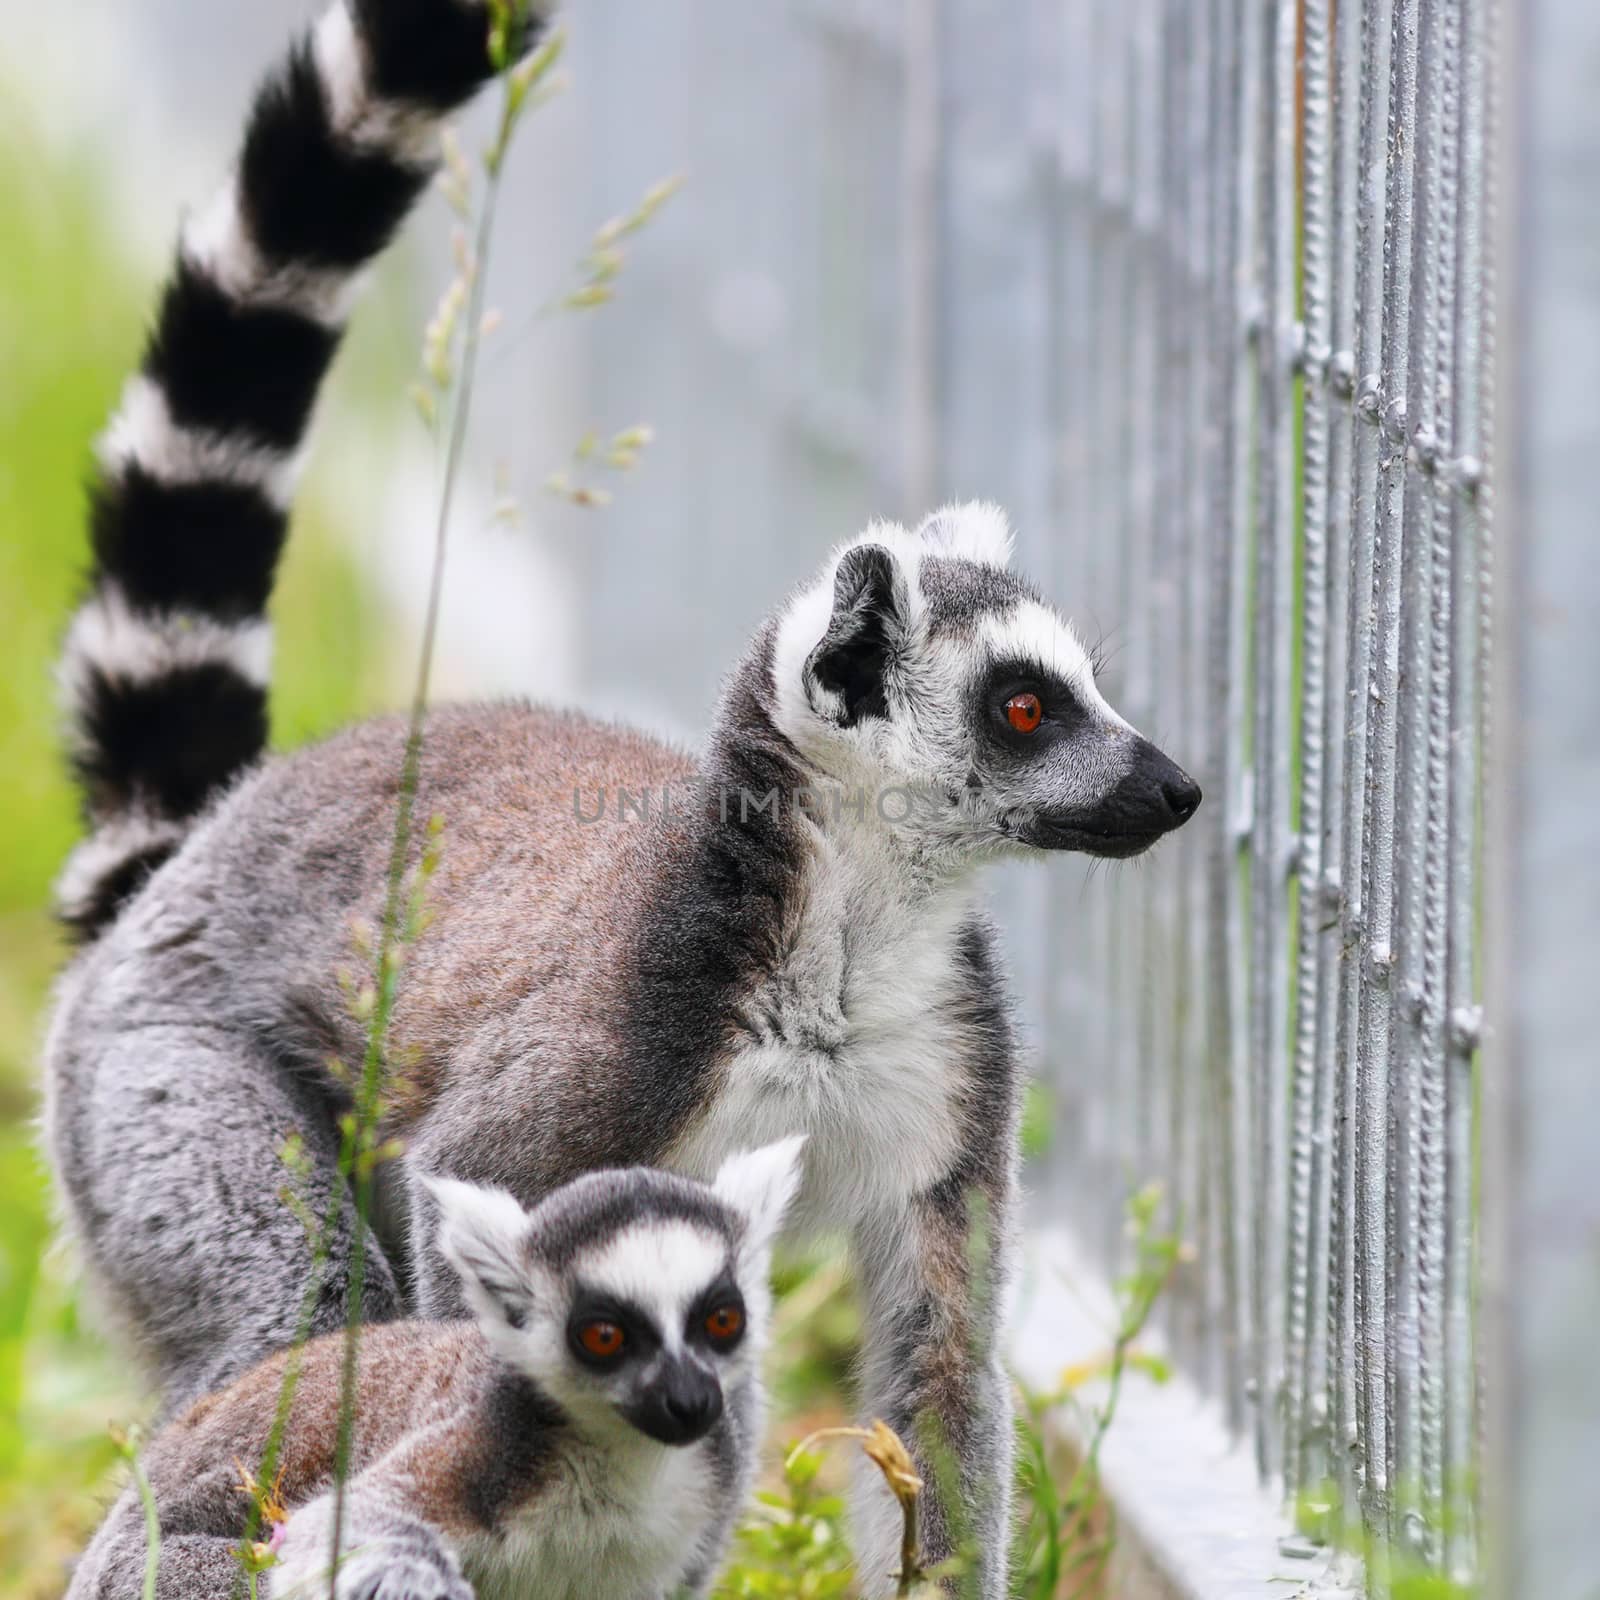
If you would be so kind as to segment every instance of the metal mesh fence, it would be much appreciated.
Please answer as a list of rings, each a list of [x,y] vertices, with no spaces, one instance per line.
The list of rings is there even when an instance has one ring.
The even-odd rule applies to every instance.
[[[1059,214],[1062,313],[1087,341],[1062,418],[1074,540],[1060,591],[1122,622],[1105,673],[1109,698],[1149,732],[1192,754],[1203,737],[1208,804],[1182,841],[1143,871],[1092,876],[1051,911],[1064,981],[1043,1034],[1063,1099],[1062,1195],[1112,1250],[1127,1185],[1159,1176],[1196,1251],[1169,1305],[1170,1336],[1186,1368],[1222,1396],[1231,1422],[1321,1529],[1354,1546],[1370,1531],[1374,1588],[1398,1561],[1472,1574],[1476,1422],[1473,1129],[1480,787],[1493,479],[1493,327],[1485,145],[1493,115],[1493,0],[1147,0],[1068,8],[1065,51],[1092,66],[1086,95],[1064,97]]]

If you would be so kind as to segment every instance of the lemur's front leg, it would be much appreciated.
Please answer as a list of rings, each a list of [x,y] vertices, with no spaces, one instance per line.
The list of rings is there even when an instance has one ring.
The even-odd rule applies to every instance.
[[[862,1398],[867,1417],[882,1416],[912,1448],[925,1484],[919,1510],[923,1562],[931,1567],[963,1543],[973,1546],[981,1595],[990,1600],[1006,1594],[1010,1518],[1013,1429],[1009,1383],[1001,1363],[1000,1318],[1010,1271],[1015,1174],[1010,1152],[998,1149],[999,1168],[977,1179],[959,1173],[905,1203],[875,1216],[856,1232],[856,1251],[866,1319]],[[858,1568],[866,1594],[892,1593],[900,1562],[901,1512],[874,1471],[859,1483],[855,1519]],[[952,1465],[961,1504],[946,1505],[940,1465],[929,1445]]]

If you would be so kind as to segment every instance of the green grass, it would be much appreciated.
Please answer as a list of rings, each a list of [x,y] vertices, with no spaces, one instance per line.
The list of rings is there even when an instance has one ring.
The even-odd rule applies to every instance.
[[[150,270],[130,263],[106,228],[94,172],[40,162],[43,143],[23,131],[0,151],[0,214],[6,217],[6,249],[0,253],[0,351],[7,375],[0,394],[0,581],[4,659],[0,666],[0,769],[6,774],[5,849],[0,851],[0,1267],[0,1593],[41,1597],[58,1593],[117,1457],[106,1426],[138,1416],[141,1388],[129,1352],[104,1335],[87,1312],[68,1257],[53,1249],[52,1199],[36,1139],[39,1043],[48,988],[63,952],[47,909],[51,882],[77,833],[75,802],[61,759],[52,668],[58,642],[85,570],[84,490],[93,439],[114,407],[124,375],[136,360],[156,286]],[[315,472],[282,575],[274,718],[277,741],[295,743],[328,730],[383,701],[388,657],[368,581],[318,517]],[[370,310],[341,368],[331,409],[359,405],[404,424],[403,375],[409,369],[413,336],[392,295]]]

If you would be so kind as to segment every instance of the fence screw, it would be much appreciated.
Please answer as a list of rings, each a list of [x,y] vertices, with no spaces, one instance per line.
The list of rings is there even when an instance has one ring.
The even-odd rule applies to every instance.
[[[1237,805],[1234,814],[1231,827],[1232,840],[1237,845],[1247,845],[1252,836],[1254,812],[1254,773],[1247,770],[1242,774]]]
[[[1458,1008],[1449,1018],[1449,1037],[1452,1048],[1460,1054],[1470,1054],[1482,1044],[1482,1008],[1478,1006]]]
[[[1396,396],[1384,410],[1380,430],[1391,442],[1405,444],[1407,439],[1406,428],[1406,404],[1403,396]]]
[[[1410,1510],[1403,1515],[1401,1531],[1403,1541],[1415,1555],[1425,1558],[1429,1551],[1430,1542],[1426,1523],[1418,1511]]]
[[[1414,982],[1409,982],[1402,986],[1400,993],[1400,1009],[1406,1021],[1415,1024],[1420,1024],[1423,1014],[1424,998],[1421,986]]]
[[[1287,366],[1290,374],[1305,374],[1308,367],[1308,339],[1306,325],[1300,321],[1294,321],[1287,330],[1286,347]]]
[[[1393,952],[1387,943],[1374,942],[1367,955],[1365,965],[1369,983],[1376,987],[1388,988],[1394,964]]]
[[[1469,495],[1476,496],[1481,486],[1484,468],[1481,459],[1473,455],[1463,454],[1457,458],[1453,464],[1453,473],[1456,483]]]
[[[1413,461],[1424,475],[1433,476],[1440,462],[1441,452],[1438,438],[1433,432],[1420,426],[1413,438],[1411,453]]]
[[[1265,330],[1265,321],[1264,306],[1258,297],[1246,301],[1241,308],[1241,327],[1247,347],[1255,347],[1259,342]]]

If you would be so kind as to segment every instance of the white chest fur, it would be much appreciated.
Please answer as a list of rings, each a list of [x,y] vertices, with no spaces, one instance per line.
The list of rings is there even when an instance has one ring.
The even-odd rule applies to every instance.
[[[721,1093],[675,1153],[673,1166],[707,1177],[728,1154],[798,1132],[808,1133],[805,1186],[791,1219],[802,1228],[839,1226],[924,1189],[944,1176],[961,1144],[961,1097],[966,1039],[958,1012],[961,929],[973,910],[969,887],[886,891],[885,874],[820,851],[802,915],[784,962],[749,997],[741,1012],[742,1038],[729,1061]]]
[[[462,1551],[466,1572],[480,1600],[587,1600],[599,1595],[618,1600],[653,1600],[676,1591],[721,1501],[707,1444],[675,1449],[641,1440],[637,1448],[586,1453],[580,1446],[565,1457],[554,1477],[520,1519],[499,1537],[466,1542]]]

